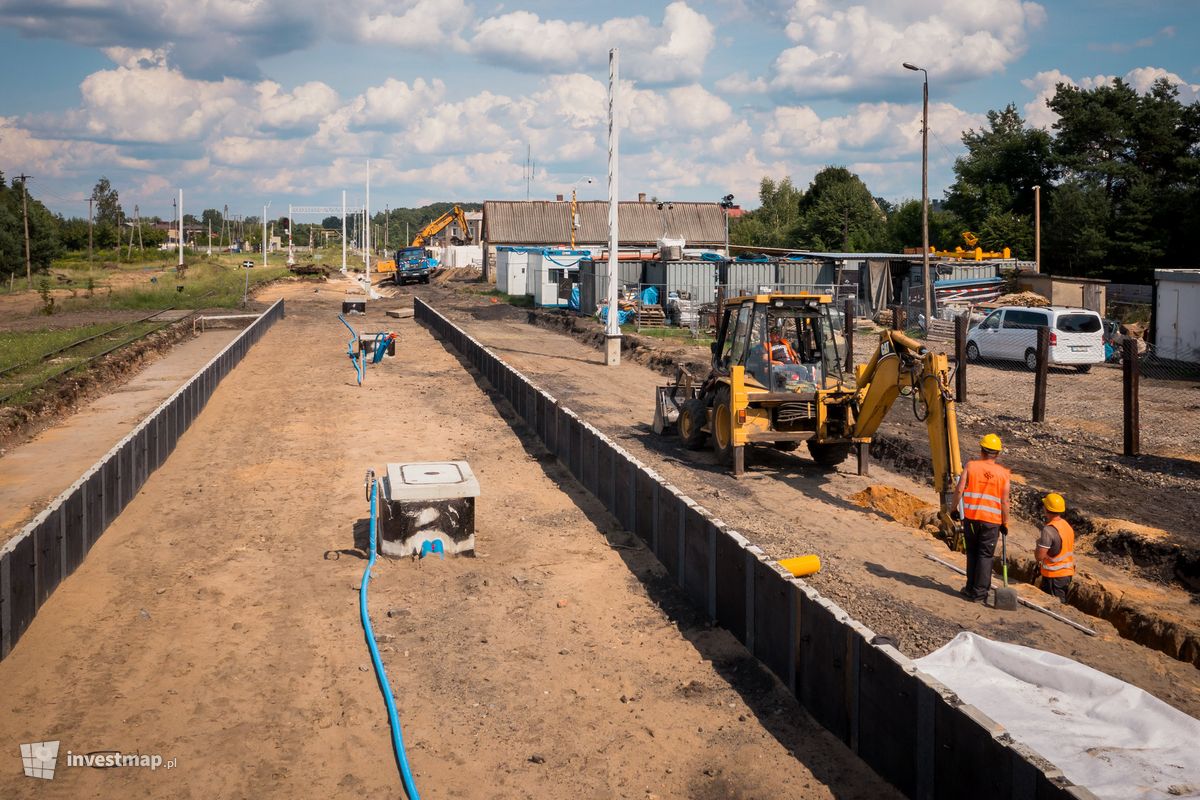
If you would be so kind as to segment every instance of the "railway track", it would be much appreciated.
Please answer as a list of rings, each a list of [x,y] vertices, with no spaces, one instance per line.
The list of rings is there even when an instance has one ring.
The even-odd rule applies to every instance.
[[[165,309],[115,326],[104,331],[84,337],[24,362],[0,369],[0,404],[5,404],[12,398],[31,391],[71,371],[88,365],[114,352],[185,318],[168,314],[175,309]]]

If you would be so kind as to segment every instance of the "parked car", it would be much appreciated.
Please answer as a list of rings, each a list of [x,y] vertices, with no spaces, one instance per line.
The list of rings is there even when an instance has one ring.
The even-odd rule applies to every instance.
[[[1095,364],[1106,361],[1103,324],[1099,314],[1088,309],[1059,306],[1041,307],[1026,307],[1006,306],[992,312],[968,334],[966,352],[968,361],[976,362],[982,359],[1023,362],[1031,371],[1037,368],[1037,328],[1048,327],[1050,331],[1049,364],[1053,366],[1072,366],[1085,373]]]
[[[255,266],[255,262],[252,260],[243,260],[240,265],[244,268],[252,268]]]

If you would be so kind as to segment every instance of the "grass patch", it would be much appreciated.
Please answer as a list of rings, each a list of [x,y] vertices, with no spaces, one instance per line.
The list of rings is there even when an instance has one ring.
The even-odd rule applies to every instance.
[[[70,372],[80,366],[88,359],[121,344],[132,341],[163,325],[161,322],[145,321],[117,329],[119,325],[111,323],[75,327],[66,329],[0,333],[0,369],[26,364],[0,377],[0,397],[6,397],[5,404],[18,404],[26,400],[34,389],[56,376]],[[43,361],[42,357],[73,342],[112,330],[112,335],[103,335],[65,353]]]
[[[144,283],[118,288],[97,289],[93,298],[79,297],[66,298],[60,303],[66,310],[97,309],[120,309],[147,310],[173,308],[189,309],[214,307],[233,308],[241,305],[246,278],[244,270],[215,263],[201,263],[189,267],[181,277],[172,271],[147,276]],[[265,268],[259,267],[249,270],[249,284],[251,293],[258,286],[277,280],[290,274],[285,266]]]
[[[639,331],[634,323],[629,323],[620,326],[623,333],[629,333],[656,338],[672,340],[679,340],[681,344],[686,344],[704,347],[709,347],[716,338],[703,334],[693,337],[689,328],[672,327],[662,328],[644,328]]]
[[[534,303],[533,297],[529,295],[511,295],[495,289],[483,290],[478,290],[471,288],[464,289],[484,296],[497,298],[499,302],[504,302],[517,307],[532,307]]]

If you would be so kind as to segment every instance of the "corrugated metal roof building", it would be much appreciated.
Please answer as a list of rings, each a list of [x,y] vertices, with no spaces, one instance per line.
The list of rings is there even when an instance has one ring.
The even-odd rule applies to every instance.
[[[717,203],[673,202],[662,206],[653,202],[622,201],[618,204],[620,247],[654,247],[661,238],[686,240],[688,247],[699,246],[722,247],[725,240],[725,213]],[[482,239],[492,262],[495,246],[569,246],[571,242],[571,214],[569,201],[488,201],[484,203]],[[606,201],[579,201],[577,205],[580,218],[580,226],[575,235],[575,246],[605,247],[608,239],[608,207]]]

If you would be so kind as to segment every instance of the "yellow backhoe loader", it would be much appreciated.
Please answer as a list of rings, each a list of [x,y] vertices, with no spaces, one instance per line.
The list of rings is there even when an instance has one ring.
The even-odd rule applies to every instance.
[[[654,431],[663,434],[673,426],[686,447],[699,450],[709,441],[720,461],[732,467],[735,476],[743,473],[750,448],[761,445],[792,452],[804,441],[814,461],[825,467],[836,466],[857,448],[860,474],[866,470],[869,442],[899,396],[911,397],[915,416],[926,423],[933,463],[933,484],[940,497],[939,526],[950,542],[957,541],[957,527],[950,517],[954,489],[962,469],[949,364],[945,354],[930,352],[925,346],[898,331],[882,330],[874,355],[850,374],[846,369],[848,354],[839,353],[831,296],[801,293],[742,296],[725,302],[708,376],[699,382],[681,367],[673,384],[657,388]]]

